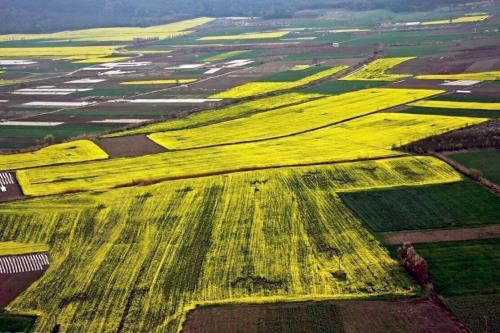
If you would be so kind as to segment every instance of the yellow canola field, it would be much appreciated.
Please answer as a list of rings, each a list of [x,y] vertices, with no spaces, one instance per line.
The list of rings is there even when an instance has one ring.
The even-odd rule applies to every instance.
[[[461,23],[465,23],[480,22],[485,20],[490,16],[488,15],[474,15],[472,16],[464,16],[452,19],[444,20],[439,20],[422,22],[421,25],[440,25],[444,24]]]
[[[49,270],[25,292],[8,305],[7,310],[27,314],[38,314],[33,332],[50,332],[57,323],[63,332],[118,332],[179,332],[187,311],[200,304],[244,303],[334,299],[390,295],[414,295],[417,288],[386,251],[341,201],[336,191],[381,187],[442,183],[460,180],[460,176],[448,165],[432,157],[407,157],[393,159],[310,167],[249,172],[175,181],[149,186],[118,189],[102,193],[84,194],[37,199],[0,205],[0,232],[3,238],[28,242],[42,242],[50,245],[51,264]],[[340,268],[347,279],[336,279],[332,273]]]
[[[406,144],[427,137],[485,121],[485,119],[477,118],[381,113],[371,115],[340,124],[297,135],[271,140],[198,149],[176,151],[130,158],[113,159],[81,164],[71,164],[17,171],[17,177],[25,194],[29,196],[51,195],[76,191],[104,190],[122,186],[129,186],[149,182],[257,169],[331,162],[352,161],[362,159],[398,156],[405,154],[391,149],[392,147]]]
[[[13,170],[58,164],[71,163],[104,159],[108,158],[108,155],[99,147],[91,141],[87,140],[79,140],[70,142],[54,145],[32,152],[4,155],[0,155],[0,170],[2,171]]]
[[[210,22],[214,20],[213,18],[203,17],[187,20],[161,25],[146,27],[124,27],[102,28],[97,28],[78,30],[66,31],[44,34],[18,34],[0,35],[0,41],[25,40],[46,39],[77,41],[94,41],[99,42],[124,41],[131,41],[137,38],[147,39],[156,38],[165,39],[184,35],[189,32],[188,30]]]
[[[234,35],[209,36],[198,38],[198,40],[202,41],[206,41],[229,40],[238,40],[261,39],[265,39],[280,38],[288,34],[290,31],[277,31],[273,32],[266,32],[250,33]]]
[[[408,105],[420,107],[440,108],[463,109],[491,110],[500,110],[500,103],[495,103],[473,102],[450,101],[430,100],[425,101],[419,101]]]
[[[444,74],[424,75],[420,75],[416,76],[416,79],[442,80],[466,80],[489,81],[495,81],[500,80],[500,71],[489,71],[485,72],[470,73],[454,74]]]
[[[150,139],[168,149],[185,149],[197,147],[204,147],[231,143],[246,142],[281,137],[319,128],[336,123],[428,97],[444,92],[440,90],[400,89],[375,88],[361,90],[319,99],[305,103],[276,109],[268,112],[259,113],[246,117],[202,127],[175,131],[155,133],[149,135]]]
[[[6,242],[0,242],[0,256],[7,256],[20,255],[36,253],[45,252],[49,252],[49,247],[44,244],[32,244],[13,242],[10,241]]]
[[[26,82],[29,80],[25,79],[0,79],[0,86],[12,85],[20,83]]]
[[[92,59],[109,56],[114,53],[116,48],[117,49],[122,46],[74,46],[68,47],[30,47],[8,48],[1,48],[0,57],[13,58],[19,57],[28,58],[37,58],[35,57],[45,58],[49,57],[54,58],[84,59]]]
[[[345,69],[349,66],[337,66],[306,77],[295,81],[277,82],[252,82],[241,85],[220,93],[211,96],[210,98],[233,99],[244,98],[261,95],[273,92],[295,88],[332,76]]]
[[[236,104],[218,109],[210,110],[193,114],[181,119],[156,123],[148,125],[135,129],[105,135],[104,137],[113,137],[138,134],[143,134],[196,127],[251,115],[255,113],[271,110],[281,107],[298,104],[323,97],[323,95],[317,94],[291,93],[264,98],[252,101]]]
[[[74,63],[78,63],[87,64],[85,63],[93,64],[108,63],[124,61],[130,58],[128,57],[97,57],[95,58],[87,58],[83,60],[74,61],[76,62]]]
[[[395,57],[393,58],[383,58],[375,60],[366,65],[358,70],[355,71],[340,79],[341,80],[353,80],[394,81],[404,78],[413,76],[409,74],[388,74],[387,72],[398,65],[402,63],[415,58],[416,57]]]
[[[155,80],[135,81],[127,81],[119,83],[122,85],[151,85],[172,84],[183,84],[192,83],[197,81],[197,79],[161,79],[159,80]]]

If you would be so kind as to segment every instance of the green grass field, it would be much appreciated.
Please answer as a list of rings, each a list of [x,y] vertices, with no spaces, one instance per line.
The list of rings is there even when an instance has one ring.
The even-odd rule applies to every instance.
[[[487,179],[495,183],[500,185],[500,150],[490,150],[486,151],[481,151],[462,153],[450,155],[450,157],[454,160],[470,169],[475,169],[481,171],[482,175]]]
[[[491,295],[480,295],[454,296],[446,299],[446,303],[453,313],[473,332],[500,332],[500,294],[493,294]]]
[[[462,227],[471,227],[483,225],[500,223],[500,198],[481,186],[471,181],[466,180],[461,182],[455,183],[393,189],[343,193],[339,194],[342,199],[370,229],[379,232],[449,227],[451,224]]]
[[[500,118],[500,111],[488,110],[464,109],[438,108],[412,106],[408,108],[401,111],[402,113],[419,114],[436,115],[451,116],[468,117],[491,118]]]
[[[26,316],[13,315],[2,311],[0,311],[0,332],[31,332],[32,327],[34,323],[34,318]]]
[[[437,292],[444,295],[460,295],[476,293],[481,294],[500,293],[500,271],[498,268],[500,264],[500,239],[490,239],[488,240],[481,240],[457,242],[448,242],[421,244],[415,246],[418,253],[428,262],[430,275]]]

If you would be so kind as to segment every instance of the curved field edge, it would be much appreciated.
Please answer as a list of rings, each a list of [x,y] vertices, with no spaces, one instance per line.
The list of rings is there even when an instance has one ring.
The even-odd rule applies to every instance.
[[[198,304],[226,302],[256,302],[286,300],[326,299],[352,297],[414,295],[417,290],[399,266],[342,202],[336,192],[342,190],[353,190],[376,186],[383,187],[447,182],[461,180],[460,176],[447,165],[437,159],[425,156],[311,167],[258,171],[168,182],[149,186],[121,189],[99,194],[84,194],[37,199],[0,205],[0,229],[2,239],[49,244],[52,262],[46,274],[8,307],[9,311],[39,315],[34,331],[49,331],[58,323],[64,331],[150,331],[173,332],[180,330],[186,311]],[[332,274],[339,269],[346,273],[345,278]]]
[[[132,158],[123,158],[79,164],[73,164],[17,171],[17,177],[25,195],[36,196],[59,194],[72,192],[104,190],[119,187],[177,179],[270,168],[365,160],[401,156],[406,154],[391,148],[423,138],[484,121],[479,118],[467,118],[436,116],[419,116],[400,114],[385,113],[371,115],[351,121],[298,135],[272,140],[181,151],[174,151]]]
[[[109,156],[98,146],[93,142],[89,140],[78,140],[65,143],[49,146],[33,152],[5,155],[0,154],[0,170],[3,171],[37,167],[60,164],[81,162],[94,160],[107,159]]]

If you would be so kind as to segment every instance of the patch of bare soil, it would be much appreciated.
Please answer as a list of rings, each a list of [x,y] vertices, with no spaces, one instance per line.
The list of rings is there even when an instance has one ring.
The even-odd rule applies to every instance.
[[[0,310],[6,306],[13,300],[27,289],[27,288],[44,274],[44,271],[37,271],[33,272],[27,272],[12,274],[0,274]]]
[[[132,136],[128,136],[112,138],[102,138],[95,141],[111,158],[138,156],[165,152],[165,149],[161,146],[148,139],[146,135],[134,135]]]
[[[23,194],[15,176],[15,173],[0,172],[3,175],[0,175],[0,202],[10,201],[23,198]],[[6,182],[6,178],[5,174],[9,174],[10,176]]]
[[[394,245],[401,244],[405,242],[415,243],[429,243],[451,241],[458,241],[479,239],[496,238],[500,237],[500,225],[492,225],[483,227],[445,230],[422,231],[408,232],[397,232],[383,233],[384,243]]]
[[[182,332],[187,333],[223,333],[230,332],[251,333],[255,332],[270,333],[287,332],[324,333],[328,332],[343,333],[355,333],[367,332],[374,333],[399,332],[432,333],[436,332],[449,333],[468,332],[452,314],[438,302],[429,297],[424,299],[411,301],[335,301],[269,304],[241,305],[231,305],[200,307],[190,312],[184,325]]]

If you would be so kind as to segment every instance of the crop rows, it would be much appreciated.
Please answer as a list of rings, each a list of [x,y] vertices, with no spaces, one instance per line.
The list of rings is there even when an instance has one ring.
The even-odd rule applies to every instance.
[[[215,174],[254,169],[331,162],[349,161],[402,155],[404,153],[392,150],[394,146],[403,145],[429,136],[438,134],[468,125],[483,122],[481,118],[469,118],[434,116],[421,116],[385,113],[375,114],[337,125],[293,136],[278,139],[198,149],[176,151],[131,158],[114,159],[76,165],[72,164],[17,171],[18,180],[25,194],[32,196],[46,195],[77,191],[109,189],[118,186],[130,186],[138,183]]]
[[[143,27],[128,27],[98,28],[78,30],[60,32],[44,34],[13,34],[0,36],[0,41],[27,40],[43,40],[48,39],[52,40],[105,42],[116,41],[132,41],[136,38],[141,38],[145,39],[152,38],[161,38],[159,39],[171,38],[184,35],[188,29],[192,29],[196,27],[213,21],[213,18],[202,17],[173,23],[142,28]]]
[[[409,295],[416,290],[397,264],[341,202],[335,191],[380,187],[444,182],[461,177],[438,159],[406,157],[393,159],[301,168],[259,171],[175,181],[150,186],[119,189],[107,192],[46,198],[0,205],[0,233],[3,239],[13,239],[20,242],[45,243],[50,246],[51,265],[46,273],[29,289],[10,304],[7,310],[39,314],[34,331],[51,331],[57,323],[64,332],[97,331],[108,332],[125,331],[178,332],[186,311],[198,304],[236,302],[265,302],[384,295]],[[338,269],[346,274],[334,274]]]
[[[422,107],[439,108],[462,109],[487,110],[495,110],[500,111],[500,103],[494,103],[472,102],[451,101],[433,100],[428,100],[424,101],[420,101],[409,104],[412,106]]]
[[[288,31],[277,31],[273,32],[265,32],[249,33],[234,35],[207,36],[199,38],[198,40],[202,41],[206,41],[229,40],[238,40],[261,39],[265,39],[280,38],[288,34]]]
[[[500,80],[500,71],[489,71],[487,72],[468,73],[454,74],[441,74],[423,75],[419,75],[414,78],[420,79],[437,80],[466,80],[489,81],[495,81]]]
[[[47,245],[43,244],[30,244],[20,243],[8,241],[7,242],[3,241],[4,242],[0,242],[0,256],[11,256],[29,254],[43,252],[48,252],[49,249]]]
[[[489,16],[490,15],[471,15],[469,16],[464,16],[452,19],[444,20],[427,21],[420,23],[423,25],[435,25],[448,24],[465,23],[469,23],[478,22],[486,20]]]

